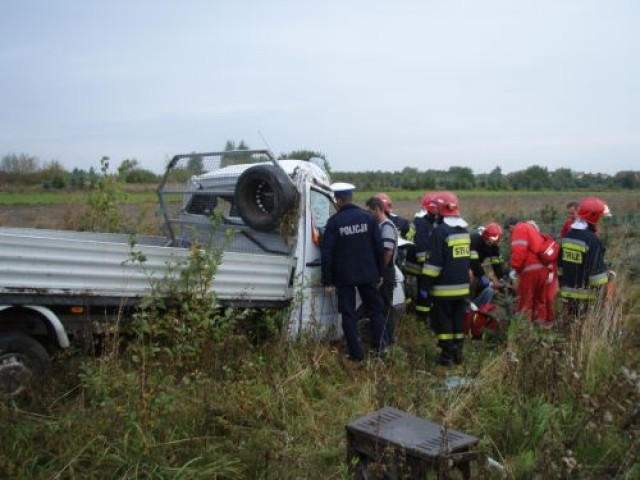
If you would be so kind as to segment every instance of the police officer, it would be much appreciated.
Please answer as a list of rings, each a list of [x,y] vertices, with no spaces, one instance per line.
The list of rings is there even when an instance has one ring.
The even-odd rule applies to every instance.
[[[433,305],[430,315],[432,328],[436,334],[441,352],[435,363],[446,366],[463,363],[463,322],[470,286],[469,280],[470,258],[470,236],[466,228],[468,223],[461,218],[457,196],[450,192],[437,192],[435,199],[441,219],[432,232],[429,243],[429,257],[424,266],[425,275],[421,279],[420,288],[423,293],[433,298]]]
[[[355,186],[348,183],[338,182],[331,186],[338,210],[327,222],[321,247],[322,257],[322,281],[327,292],[336,291],[338,299],[338,308],[342,316],[342,326],[351,360],[360,361],[364,358],[357,330],[356,297],[356,288],[369,315],[373,341],[373,351],[379,351],[385,348],[384,333],[383,301],[378,288],[383,278],[383,244],[379,224],[370,213],[352,203]]]

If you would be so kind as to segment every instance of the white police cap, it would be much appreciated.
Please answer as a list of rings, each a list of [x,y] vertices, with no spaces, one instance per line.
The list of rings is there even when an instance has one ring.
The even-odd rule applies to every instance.
[[[338,182],[331,185],[331,189],[334,193],[335,196],[340,197],[348,196],[352,195],[354,190],[356,189],[355,185],[348,183],[342,182]]]

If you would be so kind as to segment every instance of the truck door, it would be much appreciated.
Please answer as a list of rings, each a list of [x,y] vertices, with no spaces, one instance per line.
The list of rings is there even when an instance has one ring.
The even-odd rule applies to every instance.
[[[301,219],[301,229],[302,235],[298,242],[303,252],[299,251],[298,266],[299,277],[296,282],[296,292],[300,292],[299,297],[300,307],[298,311],[299,317],[292,322],[293,333],[300,331],[310,332],[314,337],[321,338],[337,339],[342,335],[336,295],[325,293],[321,281],[321,255],[320,246],[321,236],[328,220],[336,211],[331,194],[307,185],[305,208],[305,214]]]

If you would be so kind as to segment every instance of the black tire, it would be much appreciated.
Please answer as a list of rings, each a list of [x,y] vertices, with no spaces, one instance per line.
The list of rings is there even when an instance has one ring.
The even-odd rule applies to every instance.
[[[45,375],[51,367],[51,360],[48,352],[39,342],[24,334],[16,332],[0,333],[0,398],[14,398],[30,390],[37,380]]]
[[[285,173],[271,165],[256,165],[243,172],[237,182],[234,201],[240,216],[245,224],[258,231],[272,231],[279,225],[285,213],[295,205],[297,193],[295,187]]]

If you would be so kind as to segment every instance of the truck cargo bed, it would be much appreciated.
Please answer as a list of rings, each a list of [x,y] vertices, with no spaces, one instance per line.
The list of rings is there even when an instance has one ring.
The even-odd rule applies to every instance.
[[[12,298],[30,299],[35,304],[50,302],[55,299],[60,302],[80,297],[89,303],[124,301],[132,304],[150,291],[151,282],[160,280],[170,273],[175,274],[175,265],[186,260],[189,254],[189,249],[168,246],[168,238],[156,236],[140,236],[132,249],[129,235],[36,229],[0,228],[0,303],[10,303]],[[265,305],[283,303],[290,299],[293,261],[289,256],[226,251],[216,274],[213,288],[222,303]],[[131,261],[131,251],[143,253],[147,260],[141,264]]]

